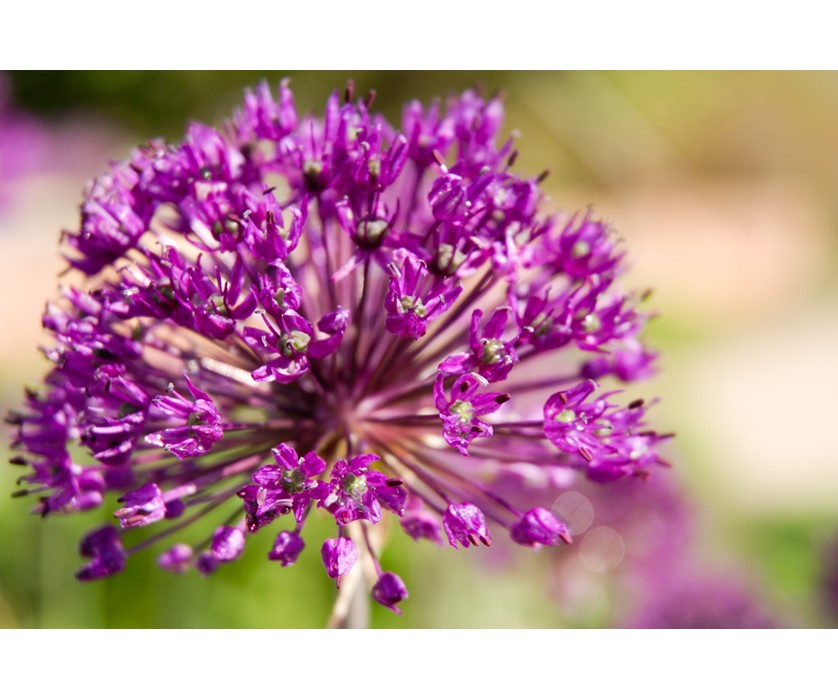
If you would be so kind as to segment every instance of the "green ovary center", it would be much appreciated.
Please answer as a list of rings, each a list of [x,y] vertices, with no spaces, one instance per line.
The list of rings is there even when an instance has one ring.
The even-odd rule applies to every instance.
[[[421,299],[411,296],[405,295],[399,300],[399,304],[403,313],[412,313],[421,318],[427,316],[427,311]]]
[[[289,334],[283,334],[281,337],[281,346],[283,355],[287,357],[292,357],[296,354],[304,354],[308,348],[311,338],[309,335],[301,331],[293,331]]]
[[[459,416],[459,423],[468,423],[474,418],[474,410],[472,404],[467,401],[457,400],[450,407],[451,413]]]
[[[576,419],[576,415],[574,411],[570,409],[566,408],[555,416],[555,421],[568,424],[574,422]]]
[[[482,346],[481,364],[494,364],[500,362],[502,358],[503,343],[498,339],[487,339],[482,341]]]
[[[368,489],[365,478],[364,476],[359,476],[351,473],[344,476],[342,483],[342,487],[345,492],[354,498],[359,499]]]

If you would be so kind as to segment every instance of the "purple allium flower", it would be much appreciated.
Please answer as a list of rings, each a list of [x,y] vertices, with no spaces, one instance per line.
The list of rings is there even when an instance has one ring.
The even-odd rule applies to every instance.
[[[364,454],[351,459],[348,463],[344,460],[338,461],[333,468],[329,482],[320,482],[318,489],[319,506],[326,509],[334,516],[337,523],[343,525],[356,520],[366,520],[373,524],[379,521],[382,515],[382,506],[399,515],[404,514],[406,494],[399,479],[389,478],[382,473],[368,468],[370,464],[377,463],[381,459],[375,454]]]
[[[468,455],[468,446],[472,440],[479,437],[483,438],[492,436],[493,430],[491,425],[479,419],[479,417],[496,411],[511,398],[508,394],[496,392],[478,394],[479,389],[489,384],[485,379],[475,374],[462,375],[454,381],[450,399],[445,396],[444,387],[444,375],[440,372],[434,387],[435,406],[439,411],[443,427],[443,437],[447,443],[461,452],[464,456]]]
[[[171,396],[157,396],[152,401],[152,407],[162,414],[174,419],[183,425],[154,433],[145,436],[146,442],[170,451],[180,459],[200,455],[212,447],[223,435],[221,418],[211,398],[204,392],[194,386],[187,375],[184,380],[194,400],[190,401],[170,387]]]
[[[462,287],[453,280],[437,279],[426,291],[421,292],[429,275],[425,262],[408,255],[404,260],[402,269],[392,263],[389,268],[391,276],[388,293],[385,300],[385,308],[388,313],[385,325],[387,331],[403,338],[416,339],[421,338],[427,331],[429,323],[449,309],[462,291]]]
[[[610,394],[604,394],[594,401],[586,401],[598,387],[597,383],[589,379],[567,390],[561,391],[549,397],[544,406],[544,433],[562,452],[579,454],[587,463],[588,476],[596,480],[612,480],[626,474],[643,476],[648,475],[648,468],[656,464],[665,464],[654,449],[656,444],[667,437],[643,429],[644,402],[640,400],[632,402],[624,409],[604,401]]]
[[[115,512],[114,516],[120,520],[120,524],[125,528],[146,525],[164,518],[166,514],[166,507],[161,490],[156,484],[152,483],[128,493],[117,501],[126,504]]]
[[[326,470],[326,462],[313,451],[300,458],[292,447],[284,443],[272,450],[276,464],[263,466],[254,473],[252,478],[256,485],[247,485],[236,494],[244,501],[245,519],[248,532],[255,532],[282,514],[293,512],[295,519],[299,522],[303,522],[311,500],[317,495],[320,482],[314,479]]]
[[[481,327],[480,323],[483,313],[479,308],[472,313],[469,341],[470,352],[451,355],[439,365],[439,371],[446,375],[455,375],[476,371],[491,383],[505,380],[518,360],[513,341],[502,341],[500,338],[508,324],[509,308],[495,309],[491,317]]]
[[[249,535],[285,517],[268,558],[290,566],[304,553],[303,534],[310,516],[332,518],[336,533],[320,548],[329,576],[340,578],[367,551],[380,576],[372,595],[390,608],[407,594],[396,574],[383,574],[366,535],[390,510],[410,536],[441,542],[443,529],[452,547],[491,543],[489,527],[528,547],[570,542],[568,528],[541,504],[522,503],[503,489],[500,473],[519,464],[540,472],[575,470],[601,481],[648,473],[658,463],[660,436],[646,428],[642,401],[620,406],[592,396],[597,385],[587,378],[614,375],[628,382],[649,373],[652,356],[638,338],[647,317],[637,307],[643,295],[626,295],[616,286],[624,256],[609,227],[587,212],[578,217],[543,214],[542,178],[514,174],[514,140],[498,143],[504,108],[472,91],[426,107],[414,102],[406,107],[400,127],[371,111],[371,101],[331,95],[322,116],[299,117],[286,81],[276,97],[265,84],[246,95],[243,105],[222,129],[192,123],[182,144],[150,141],[88,186],[77,232],[65,232],[63,253],[76,275],[42,319],[53,340],[45,354],[52,364],[42,391],[26,393],[24,409],[8,417],[18,428],[14,463],[27,469],[21,494],[38,493],[40,515],[108,507],[124,528],[152,531],[123,552],[122,531],[108,526],[85,538],[83,580],[118,572],[131,554],[204,519],[209,544],[178,544],[160,556],[160,565],[179,572],[190,566],[205,574],[240,556]]]
[[[0,73],[0,214],[14,201],[8,186],[18,180],[46,168],[50,161],[49,136],[45,127],[35,116],[13,109],[10,98],[10,86],[8,78],[4,73]]]

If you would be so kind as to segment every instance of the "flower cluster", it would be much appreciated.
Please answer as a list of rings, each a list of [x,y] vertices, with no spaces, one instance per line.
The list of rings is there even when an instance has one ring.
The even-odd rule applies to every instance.
[[[286,82],[276,95],[265,85],[247,94],[243,106],[222,130],[193,123],[180,146],[152,140],[90,185],[81,209],[81,228],[64,234],[65,255],[77,279],[45,313],[44,325],[54,338],[45,390],[27,394],[25,409],[8,417],[19,426],[14,463],[27,467],[23,492],[41,494],[36,509],[41,515],[98,508],[112,492],[118,495],[117,522],[85,537],[80,552],[90,560],[77,576],[85,581],[117,573],[131,554],[226,506],[202,545],[177,542],[159,556],[161,567],[209,572],[241,555],[250,533],[283,521],[267,558],[288,567],[305,551],[305,523],[318,510],[333,518],[336,532],[320,549],[326,572],[340,583],[360,558],[370,558],[378,572],[372,598],[395,611],[408,592],[398,575],[381,569],[367,532],[390,510],[411,537],[465,547],[490,544],[498,528],[529,548],[571,542],[568,528],[547,508],[520,509],[495,484],[495,473],[510,463],[577,469],[598,481],[649,474],[662,437],[644,426],[645,404],[612,405],[595,380],[610,375],[626,382],[648,375],[655,356],[637,340],[647,318],[638,308],[639,298],[616,287],[624,256],[608,226],[588,212],[575,216],[541,214],[543,176],[525,178],[512,173],[517,154],[512,140],[499,141],[503,112],[500,102],[468,91],[443,103],[406,105],[399,129],[371,110],[373,96],[331,95],[322,117],[299,117]],[[151,537],[132,532],[155,524]]]

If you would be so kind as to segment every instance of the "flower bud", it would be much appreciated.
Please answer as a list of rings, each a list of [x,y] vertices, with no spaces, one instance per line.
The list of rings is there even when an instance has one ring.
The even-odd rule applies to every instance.
[[[272,550],[268,553],[268,558],[273,561],[279,561],[283,567],[294,564],[305,546],[304,540],[296,533],[291,531],[282,531],[277,536]]]
[[[570,544],[572,540],[567,526],[556,518],[551,511],[541,507],[528,510],[510,529],[511,538],[517,543],[527,546],[535,547],[539,545],[558,545],[561,541]]]
[[[327,539],[322,546],[321,553],[322,559],[327,572],[330,578],[338,578],[347,574],[355,563],[358,557],[356,545],[351,539],[343,537],[332,539]]]
[[[467,503],[451,504],[443,515],[443,527],[451,545],[456,548],[458,543],[467,548],[472,545],[478,545],[478,540],[488,547],[491,543],[491,539],[483,512],[475,504]]]
[[[384,572],[372,589],[372,595],[375,600],[382,605],[392,610],[398,614],[403,614],[396,604],[408,598],[408,592],[406,587],[400,577],[393,573],[388,572]]]

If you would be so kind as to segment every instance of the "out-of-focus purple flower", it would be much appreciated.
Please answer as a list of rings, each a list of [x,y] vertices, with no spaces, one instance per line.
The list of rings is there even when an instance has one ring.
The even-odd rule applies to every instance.
[[[180,573],[187,571],[191,568],[194,553],[192,547],[184,544],[177,544],[164,552],[158,559],[158,565],[162,568],[173,572]]]
[[[427,107],[411,102],[397,126],[371,110],[372,100],[332,94],[321,116],[299,117],[287,81],[276,96],[265,84],[247,94],[233,121],[220,130],[193,122],[180,145],[151,140],[88,186],[77,230],[65,232],[62,252],[79,279],[48,306],[42,322],[54,340],[45,353],[52,364],[41,392],[27,392],[23,409],[7,417],[17,428],[14,463],[27,469],[20,494],[38,493],[37,513],[87,511],[121,495],[121,507],[107,505],[125,529],[150,529],[148,537],[121,549],[122,529],[101,530],[82,550],[92,560],[78,575],[87,580],[120,571],[127,556],[206,518],[210,545],[179,544],[159,557],[163,568],[209,573],[240,555],[250,535],[284,518],[268,557],[288,567],[304,553],[308,518],[328,516],[337,532],[320,548],[329,576],[341,578],[365,549],[380,575],[373,597],[392,609],[407,593],[396,574],[383,574],[367,534],[390,510],[410,536],[466,547],[491,543],[488,525],[528,547],[569,542],[568,524],[546,510],[553,498],[530,504],[503,486],[501,475],[517,464],[545,476],[565,470],[603,481],[647,473],[659,463],[661,436],[645,428],[646,403],[616,404],[610,392],[594,399],[592,376],[633,380],[650,372],[651,356],[638,337],[648,316],[637,308],[643,296],[622,293],[617,284],[623,254],[609,228],[592,215],[543,214],[542,178],[516,175],[514,139],[499,143],[503,104],[470,91]],[[234,503],[239,513],[215,515]]]
[[[221,562],[229,562],[234,560],[240,556],[244,549],[245,543],[245,538],[243,530],[237,527],[223,526],[216,530],[213,536],[210,547],[210,552],[214,558]]]
[[[244,109],[237,112],[234,120],[240,131],[239,136],[243,141],[248,141],[254,136],[275,141],[280,141],[294,130],[298,121],[293,95],[289,87],[289,80],[280,82],[278,100],[274,98],[267,83],[263,83],[254,90],[247,90],[245,94]]]
[[[572,216],[562,226],[556,225],[551,231],[541,238],[538,246],[527,250],[526,259],[536,265],[547,263],[571,278],[582,281],[594,275],[612,278],[618,273],[623,254],[614,244],[614,237],[607,224],[595,219],[589,210],[582,217]]]
[[[121,571],[125,564],[125,554],[117,531],[111,526],[106,526],[85,536],[80,545],[80,552],[82,556],[92,560],[76,573],[76,577],[82,581],[87,581],[107,577]]]
[[[625,626],[631,628],[676,629],[760,629],[777,627],[777,621],[767,614],[755,593],[737,580],[721,575],[696,574],[692,575],[680,571],[676,576],[658,581],[654,591],[650,591],[645,600],[626,621]]]
[[[425,510],[420,499],[413,497],[408,499],[406,510],[400,522],[405,532],[415,540],[428,539],[439,545],[443,545],[441,520]]]
[[[196,570],[204,576],[208,576],[218,569],[222,562],[209,551],[205,551],[200,554],[195,561],[194,565]]]
[[[618,344],[607,354],[595,357],[583,364],[581,371],[582,375],[588,379],[597,380],[605,376],[612,375],[624,382],[630,382],[648,378],[654,374],[653,364],[657,357],[656,353],[645,347],[634,338]]]
[[[561,391],[549,397],[544,406],[544,430],[547,437],[561,450],[568,453],[577,453],[585,460],[588,475],[596,480],[607,481],[628,474],[644,476],[648,474],[650,468],[658,464],[666,464],[659,456],[655,448],[656,444],[667,437],[644,429],[645,406],[642,400],[634,401],[623,409],[605,401],[612,394],[604,394],[594,401],[587,400],[599,386],[592,380],[586,380],[567,390]]]
[[[560,541],[570,544],[572,540],[569,530],[566,524],[559,521],[552,512],[544,508],[535,508],[526,512],[510,529],[510,535],[515,542],[528,546],[549,545],[558,545]]]
[[[49,137],[44,125],[33,116],[12,107],[10,97],[10,88],[6,76],[0,73],[0,211],[12,201],[7,190],[9,184],[46,167],[49,161]]]
[[[699,560],[695,522],[696,514],[680,488],[666,474],[654,479],[626,479],[606,484],[580,480],[574,476],[573,482],[557,491],[552,513],[565,523],[577,546],[556,554],[553,571],[553,592],[563,613],[573,620],[605,619],[610,627],[673,628],[761,628],[778,626],[779,619],[766,604],[757,587],[749,582],[744,572],[731,567],[726,573],[716,563]],[[587,597],[581,592],[587,587],[596,592]]]

